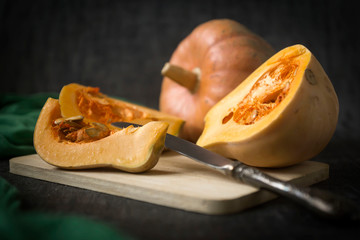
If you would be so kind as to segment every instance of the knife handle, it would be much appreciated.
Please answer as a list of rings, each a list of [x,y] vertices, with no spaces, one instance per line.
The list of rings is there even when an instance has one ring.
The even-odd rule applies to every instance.
[[[329,192],[307,187],[301,187],[279,180],[264,173],[257,169],[238,162],[231,172],[232,177],[245,183],[255,187],[265,189],[277,194],[288,198],[318,213],[323,216],[334,219],[349,220],[359,220],[360,218],[359,211],[356,205],[348,200],[338,196],[334,195]]]

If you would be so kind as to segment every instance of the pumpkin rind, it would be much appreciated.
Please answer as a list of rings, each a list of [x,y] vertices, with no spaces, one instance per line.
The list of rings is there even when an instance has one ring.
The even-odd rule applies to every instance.
[[[185,124],[180,136],[194,142],[199,138],[204,126],[203,119],[208,110],[228,93],[236,87],[252,72],[274,53],[272,47],[262,39],[237,22],[229,19],[218,19],[209,21],[198,26],[178,46],[170,59],[170,63],[191,71],[196,68],[200,69],[201,75],[198,86],[195,92],[191,92],[186,88],[176,83],[167,77],[164,77],[160,97],[160,110],[167,113],[177,116],[185,120]]]
[[[321,65],[308,49],[301,45],[296,45],[284,49],[276,54],[257,69],[242,83],[213,107],[205,117],[205,129],[196,144],[229,158],[236,159],[249,165],[260,167],[280,167],[292,165],[310,159],[319,153],[330,141],[336,128],[339,110],[338,99],[332,84]],[[240,106],[239,104],[249,93],[259,78],[280,60],[292,57],[299,62],[299,66],[286,96],[277,106],[257,121],[247,124],[240,124],[234,121],[233,117],[229,115],[230,110]]]
[[[83,115],[86,121],[97,121],[106,124],[118,121],[124,121],[143,125],[151,121],[164,121],[169,124],[168,133],[174,135],[178,135],[181,128],[182,128],[184,121],[177,117],[159,111],[135,104],[109,97],[100,92],[96,93],[102,96],[100,98],[94,95],[88,105],[84,105],[81,109],[79,105],[79,94],[85,94],[89,91],[93,91],[94,88],[74,83],[66,85],[62,88],[59,96],[59,100],[61,108],[62,117],[70,117],[79,115]],[[99,106],[95,110],[88,106],[94,103],[96,100]],[[94,116],[88,114],[87,111],[91,111]],[[123,117],[117,113],[123,113]],[[105,116],[109,114],[109,118]],[[130,115],[129,117],[124,115]],[[109,110],[104,110],[106,108]]]
[[[55,120],[61,117],[60,106],[58,100],[49,98],[42,109],[36,124],[34,135],[34,146],[39,156],[48,163],[61,168],[70,169],[99,168],[97,167],[111,167],[130,172],[143,172],[148,170],[156,165],[164,147],[164,143],[168,124],[164,122],[151,122],[134,131],[127,131],[127,129],[120,130],[104,138],[95,141],[78,143],[61,140],[54,130],[52,126]]]

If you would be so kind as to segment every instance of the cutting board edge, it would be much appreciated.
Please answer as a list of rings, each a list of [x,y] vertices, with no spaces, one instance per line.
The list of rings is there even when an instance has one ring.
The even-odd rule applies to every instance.
[[[42,169],[42,174],[36,174],[39,172],[37,167],[20,164],[10,159],[10,173],[19,175],[45,181],[64,185],[103,193],[131,199],[177,209],[193,212],[211,215],[220,215],[238,212],[261,203],[265,202],[263,198],[256,197],[260,194],[266,196],[266,202],[276,197],[276,196],[270,193],[265,193],[265,191],[256,190],[251,194],[239,199],[229,199],[217,200],[201,199],[194,197],[177,194],[173,194],[171,197],[157,190],[150,190],[146,188],[133,188],[129,185],[123,184],[115,188],[122,190],[119,191],[108,188],[105,183],[101,180],[89,178],[84,176],[80,182],[76,176],[77,181],[73,181],[75,177],[63,171],[60,177],[51,170]],[[81,183],[87,180],[92,184],[85,185]],[[144,194],[149,196],[145,199],[142,197]],[[247,205],[242,203],[247,202]]]
[[[48,169],[42,169],[42,174],[37,174],[41,171],[36,167],[19,163],[15,160],[24,158],[24,156],[18,157],[9,160],[10,172],[14,174],[69,186],[95,191],[149,203],[183,210],[193,212],[211,215],[222,215],[236,213],[271,200],[278,196],[267,191],[255,189],[252,193],[244,197],[231,199],[214,200],[210,199],[201,199],[196,197],[186,196],[178,194],[169,195],[157,190],[150,190],[147,188],[134,187],[130,185],[124,184],[119,185],[112,189],[107,186],[107,182],[97,179],[95,180],[89,177],[83,176],[80,178],[64,171],[60,170],[61,172],[60,177],[58,173]],[[308,177],[307,182],[300,184],[306,186],[311,185],[324,180],[328,178],[328,169],[321,169],[321,174],[316,179]],[[302,177],[298,177],[289,181],[294,183]],[[88,183],[89,180],[92,184],[83,184]],[[148,196],[144,200],[144,195]],[[78,180],[74,181],[73,182],[74,178]],[[315,171],[313,174],[316,175]]]

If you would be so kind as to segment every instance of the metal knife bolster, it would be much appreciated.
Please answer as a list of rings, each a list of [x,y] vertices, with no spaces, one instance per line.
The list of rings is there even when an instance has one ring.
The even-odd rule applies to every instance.
[[[353,202],[326,191],[308,187],[299,187],[290,183],[285,182],[266,174],[255,168],[251,167],[239,162],[235,165],[233,170],[227,173],[235,179],[252,186],[270,191],[293,200],[298,203],[312,210],[325,217],[340,220],[360,220],[360,214],[359,209]]]

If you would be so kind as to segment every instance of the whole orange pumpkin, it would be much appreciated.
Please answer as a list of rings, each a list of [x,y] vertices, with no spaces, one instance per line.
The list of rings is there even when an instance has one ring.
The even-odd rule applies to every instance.
[[[160,99],[160,110],[179,117],[186,121],[184,127],[180,136],[194,142],[198,139],[204,127],[204,117],[210,108],[236,87],[259,66],[275,53],[273,48],[264,40],[239,23],[235,21],[227,19],[216,19],[204,23],[196,27],[178,46],[174,52],[168,64],[165,65],[162,71],[164,77],[161,90]]]

